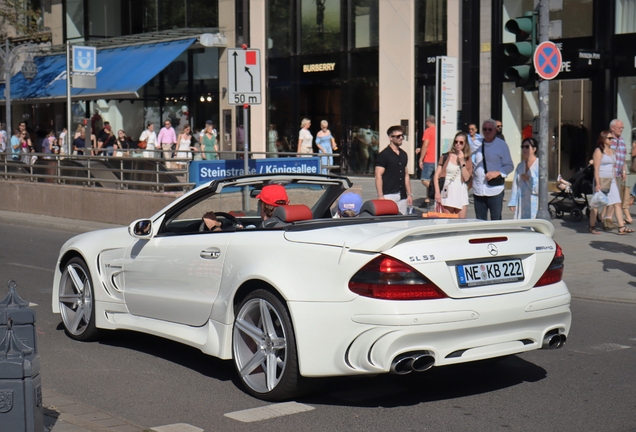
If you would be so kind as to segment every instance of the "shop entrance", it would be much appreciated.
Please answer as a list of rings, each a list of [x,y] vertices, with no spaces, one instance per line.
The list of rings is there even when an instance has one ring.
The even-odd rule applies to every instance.
[[[591,117],[592,83],[587,79],[579,80],[555,80],[549,82],[549,111],[548,178],[549,182],[555,182],[559,174],[568,181],[579,169],[586,167],[592,155],[596,139],[591,130],[592,121]],[[538,91],[531,92],[521,92],[523,103],[523,110],[521,114],[520,135],[518,139],[510,129],[506,129],[506,120],[514,119],[514,105],[508,103],[512,115],[508,118],[504,117],[504,132],[506,136],[506,140],[511,147],[515,164],[520,161],[520,150],[516,150],[523,139],[533,136],[538,140],[539,130]],[[519,92],[511,86],[508,92],[504,86],[504,102],[511,102]]]
[[[342,91],[340,86],[318,85],[306,85],[300,87],[299,111],[302,118],[308,118],[312,121],[310,130],[314,138],[320,129],[320,122],[325,119],[329,124],[329,128],[338,144],[343,137],[342,133],[343,129],[342,124]],[[301,118],[297,121],[299,129]]]
[[[555,181],[560,173],[564,179],[569,179],[580,169],[585,167],[591,159],[596,138],[591,130],[591,112],[592,82],[586,78],[581,80],[562,80],[550,82],[550,109],[549,130],[550,135],[549,152],[549,181]]]

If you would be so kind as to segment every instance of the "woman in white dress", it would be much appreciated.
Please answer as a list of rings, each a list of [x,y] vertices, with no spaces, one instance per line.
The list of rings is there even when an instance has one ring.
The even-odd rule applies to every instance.
[[[594,191],[607,194],[608,200],[608,206],[614,206],[618,225],[618,234],[621,235],[634,232],[634,230],[625,226],[621,204],[621,199],[615,178],[615,168],[616,158],[615,153],[611,147],[614,134],[609,131],[601,132],[597,141],[597,147],[593,154],[594,176]],[[598,209],[592,208],[590,212],[590,225],[588,229],[589,233],[597,235],[601,233],[595,227]]]
[[[538,143],[536,139],[530,137],[522,141],[522,156],[523,160],[517,165],[514,175],[510,199],[507,205],[514,214],[514,219],[535,219],[538,209],[538,205],[539,161],[537,155],[538,147]]]
[[[177,138],[177,148],[176,159],[185,159],[192,160],[191,151],[191,140],[192,138],[190,125],[186,124]],[[187,164],[188,162],[182,160],[177,163],[183,165]]]
[[[467,135],[463,132],[458,132],[455,137],[453,144],[449,152],[445,154],[440,158],[434,177],[435,197],[435,201],[444,207],[445,212],[457,214],[459,218],[465,218],[469,202],[467,184],[472,176],[473,169]],[[439,178],[445,178],[444,186],[440,190],[439,183]]]
[[[154,124],[151,122],[147,122],[147,129],[143,131],[139,139],[139,142],[145,142],[145,148],[143,152],[143,157],[150,158],[158,158],[159,154],[155,150],[157,147],[157,136],[154,130]]]
[[[301,123],[301,129],[299,133],[299,137],[297,149],[297,153],[299,157],[310,157],[313,152],[312,143],[313,145],[313,137],[309,129],[311,125],[311,121],[305,117]]]

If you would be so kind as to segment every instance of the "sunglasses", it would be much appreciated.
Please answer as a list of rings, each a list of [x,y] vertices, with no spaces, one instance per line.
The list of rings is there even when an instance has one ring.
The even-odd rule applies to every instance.
[[[455,139],[454,144],[465,144],[465,141],[461,140],[456,140]]]
[[[613,136],[610,136],[606,137],[606,140],[612,140],[615,138]]]
[[[402,134],[398,135],[392,135],[391,138],[401,139],[405,136]]]
[[[482,128],[483,131],[492,131],[495,129],[491,128]]]
[[[524,149],[528,149],[532,146],[528,145],[522,145],[521,148]]]

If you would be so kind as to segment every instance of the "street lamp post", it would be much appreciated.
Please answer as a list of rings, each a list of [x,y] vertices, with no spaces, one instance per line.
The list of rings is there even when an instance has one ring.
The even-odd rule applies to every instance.
[[[37,45],[31,44],[24,44],[13,46],[10,44],[8,39],[6,39],[4,51],[0,46],[0,57],[3,61],[5,74],[5,95],[6,117],[6,127],[8,136],[12,136],[11,101],[11,72],[13,68],[13,64],[18,57],[22,52],[31,50]],[[26,79],[29,81],[34,78],[38,71],[37,66],[30,56],[24,63],[21,71]]]

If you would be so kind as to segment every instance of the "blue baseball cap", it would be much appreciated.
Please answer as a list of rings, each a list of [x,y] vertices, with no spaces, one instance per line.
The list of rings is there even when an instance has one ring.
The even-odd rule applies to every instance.
[[[343,212],[347,210],[353,210],[357,216],[359,214],[362,204],[362,200],[361,196],[355,193],[351,192],[346,192],[339,198],[338,205],[339,212]]]

